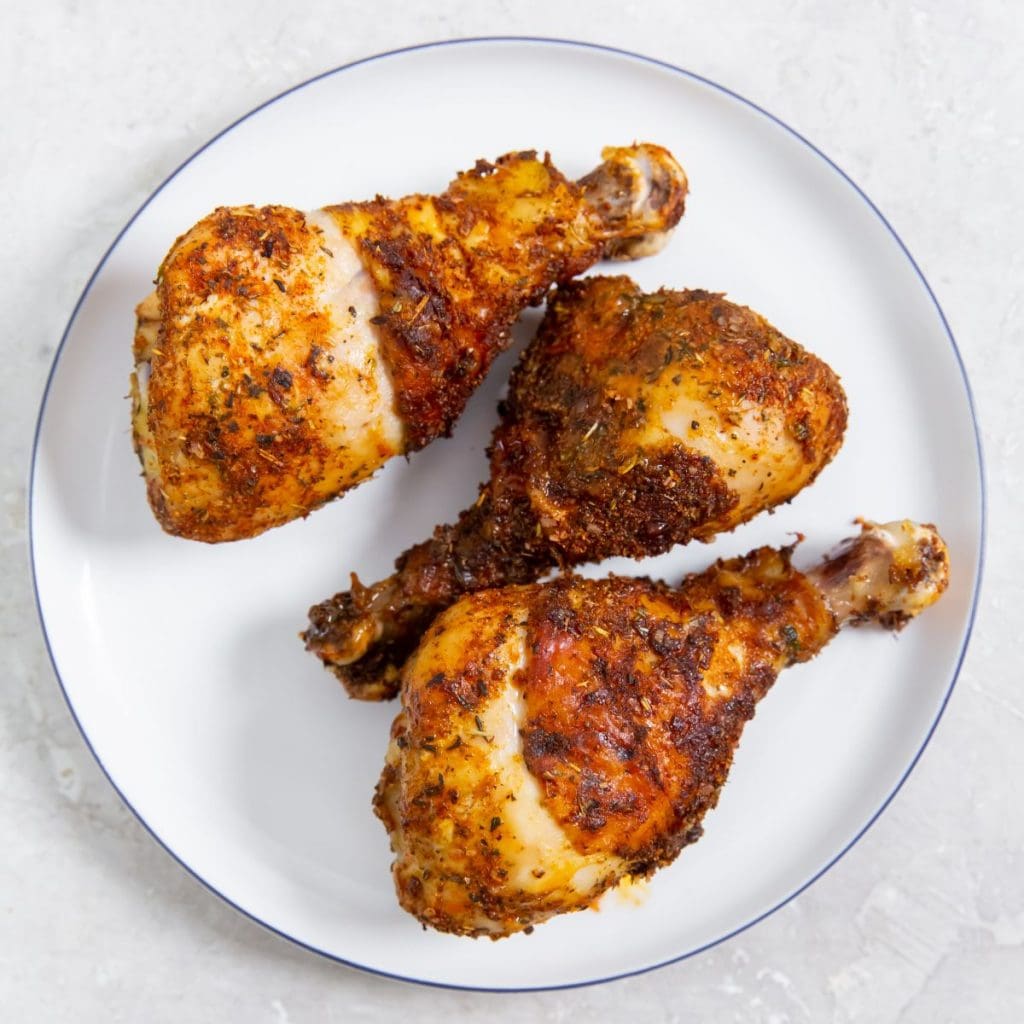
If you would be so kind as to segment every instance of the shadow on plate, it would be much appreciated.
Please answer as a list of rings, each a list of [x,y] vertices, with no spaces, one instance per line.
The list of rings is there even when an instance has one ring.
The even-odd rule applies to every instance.
[[[338,899],[338,913],[351,913],[354,906],[368,913],[391,906],[390,852],[385,831],[373,814],[371,800],[383,761],[396,704],[369,704],[352,701],[297,638],[294,618],[257,622],[236,637],[237,714],[224,735],[229,773],[225,786],[234,792],[238,815],[249,835],[247,842],[253,854],[271,866],[276,876],[294,885],[296,901]]]

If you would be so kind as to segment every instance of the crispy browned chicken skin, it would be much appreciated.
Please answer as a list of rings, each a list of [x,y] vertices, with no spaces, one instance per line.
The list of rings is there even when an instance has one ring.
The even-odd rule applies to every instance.
[[[897,628],[937,599],[948,583],[946,548],[934,528],[905,522],[869,525],[808,574],[791,568],[791,549],[762,548],[687,578],[679,588],[620,577],[596,581],[566,575],[550,583],[504,588],[464,597],[435,621],[402,673],[402,704],[374,802],[396,853],[393,871],[400,904],[427,925],[461,935],[499,937],[531,927],[557,913],[585,908],[626,876],[647,876],[701,836],[703,816],[715,806],[744,725],[783,667],[812,658],[846,622],[874,621]]]
[[[813,479],[839,448],[846,425],[846,397],[830,368],[748,309],[707,291],[642,292],[628,277],[595,277],[563,285],[554,295],[540,329],[512,376],[509,395],[490,448],[491,476],[473,507],[398,558],[396,575],[369,588],[359,584],[311,609],[306,641],[356,697],[371,699],[394,696],[402,663],[434,616],[465,592],[537,579],[554,566],[569,566],[606,557],[651,555],[692,539],[707,540],[792,497]]]
[[[529,152],[510,154],[459,175],[442,195],[344,204],[308,213],[277,206],[220,208],[178,239],[160,268],[154,293],[139,305],[132,380],[134,435],[154,513],[166,531],[205,542],[249,537],[303,515],[365,479],[393,455],[416,450],[449,430],[494,358],[508,343],[511,324],[525,306],[540,301],[553,282],[569,280],[606,256],[627,258],[657,249],[682,215],[687,185],[684,172],[665,149],[644,144],[604,150],[604,163],[577,183],[566,179],[549,161]]]

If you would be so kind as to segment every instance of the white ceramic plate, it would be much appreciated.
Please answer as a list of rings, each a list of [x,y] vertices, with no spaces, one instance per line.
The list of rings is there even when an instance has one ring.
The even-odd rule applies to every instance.
[[[32,481],[32,543],[39,604],[55,667],[83,733],[114,785],[151,832],[198,878],[245,913],[305,946],[365,969],[429,983],[499,989],[567,986],[638,972],[701,950],[759,919],[811,882],[849,847],[891,798],[920,754],[948,697],[967,640],[980,567],[984,505],[977,435],[962,367],[936,301],[905,249],[876,209],[834,165],[780,122],[719,86],[653,61],[591,46],[536,40],[482,40],[425,47],[374,58],[325,75],[266,104],[205,146],[158,190],[119,236],[86,289],[63,339],[41,412]],[[387,839],[369,806],[395,706],[352,703],[296,639],[309,605],[344,586],[352,569],[370,581],[387,572],[395,555],[472,500],[485,470],[484,451],[513,354],[500,360],[455,433],[307,519],[246,542],[214,547],[168,538],[150,515],[130,441],[127,391],[134,309],[173,239],[216,205],[277,202],[304,208],[381,193],[440,190],[457,170],[517,148],[549,149],[558,167],[576,177],[597,164],[602,145],[656,140],[680,157],[693,184],[687,214],[670,246],[654,258],[625,267],[643,286],[706,287],[753,307],[834,366],[849,392],[850,426],[844,449],[815,485],[788,506],[706,546],[692,545],[646,564],[644,570],[672,580],[714,558],[805,533],[807,560],[849,532],[854,515],[935,521],[950,544],[954,581],[942,602],[896,639],[883,631],[849,631],[814,662],[785,673],[748,729],[719,806],[706,820],[706,836],[640,891],[607,896],[599,911],[570,915],[498,944],[428,933],[396,906]]]

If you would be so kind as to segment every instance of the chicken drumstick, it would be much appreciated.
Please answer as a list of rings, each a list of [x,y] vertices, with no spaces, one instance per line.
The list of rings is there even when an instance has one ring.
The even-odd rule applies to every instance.
[[[556,291],[539,332],[512,375],[509,396],[490,448],[491,476],[473,507],[398,558],[396,574],[368,588],[354,578],[352,589],[312,608],[305,640],[354,696],[370,700],[395,696],[400,667],[434,617],[465,592],[536,580],[550,569],[618,555],[636,557],[659,553],[694,538],[705,541],[790,498],[814,479],[839,448],[846,423],[846,398],[831,368],[776,331],[758,314],[704,291],[643,293],[627,276],[574,281]]]
[[[402,702],[374,803],[396,854],[393,871],[400,904],[427,925],[456,934],[497,938],[529,928],[559,912],[585,908],[626,876],[647,876],[701,836],[701,819],[716,803],[742,729],[782,668],[814,657],[844,623],[872,620],[896,629],[938,598],[948,582],[947,549],[933,527],[904,522],[869,524],[811,572],[799,573],[790,564],[791,549],[760,548],[745,557],[720,562],[674,589],[645,580],[563,577],[549,583],[512,587],[465,596],[436,620],[403,671]]]
[[[514,153],[461,174],[441,196],[349,203],[308,213],[277,206],[220,208],[178,239],[159,270],[155,291],[138,306],[132,381],[134,437],[153,512],[167,532],[203,541],[239,540],[301,516],[369,477],[391,456],[418,449],[449,430],[494,358],[508,343],[511,325],[524,306],[540,301],[553,282],[567,280],[605,257],[630,258],[657,250],[682,215],[687,184],[683,171],[666,149],[644,144],[604,150],[604,163],[577,183],[531,152]]]

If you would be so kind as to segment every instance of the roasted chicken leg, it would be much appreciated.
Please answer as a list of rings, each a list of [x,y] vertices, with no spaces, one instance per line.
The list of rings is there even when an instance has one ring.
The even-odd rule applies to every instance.
[[[744,725],[783,667],[814,657],[844,623],[872,620],[896,629],[939,597],[949,577],[945,546],[933,527],[904,522],[862,525],[862,532],[807,574],[791,568],[791,549],[763,548],[690,577],[677,590],[645,580],[562,577],[553,582],[505,588],[464,597],[437,619],[402,673],[402,702],[374,802],[396,856],[393,873],[401,905],[426,925],[457,934],[497,938],[531,927],[557,913],[585,908],[626,876],[647,876],[701,836],[703,816],[716,804]]]
[[[490,448],[491,476],[473,507],[398,558],[396,575],[367,588],[354,578],[352,589],[312,608],[305,640],[356,697],[373,700],[395,695],[400,667],[434,617],[465,592],[536,580],[549,570],[616,555],[636,557],[659,553],[690,539],[706,540],[797,494],[838,451],[846,424],[846,400],[837,378],[828,366],[774,329],[758,314],[705,291],[643,293],[627,276],[575,280],[556,291],[539,331],[512,376],[509,396]]]
[[[414,451],[449,430],[496,354],[507,345],[511,325],[523,307],[540,301],[553,282],[567,280],[606,256],[628,258],[657,250],[682,215],[688,182],[670,153],[652,144],[604,150],[604,163],[577,183],[566,179],[549,161],[529,152],[511,154],[461,174],[441,196],[349,203],[308,213],[277,206],[220,208],[178,239],[159,270],[155,291],[139,305],[132,380],[134,438],[153,511],[167,532],[206,542],[246,538],[305,514],[368,477],[392,455]]]

